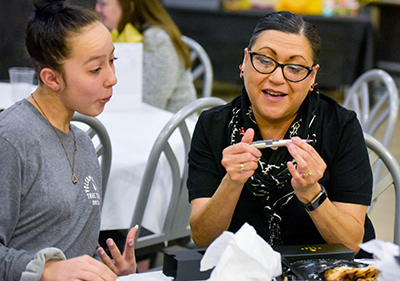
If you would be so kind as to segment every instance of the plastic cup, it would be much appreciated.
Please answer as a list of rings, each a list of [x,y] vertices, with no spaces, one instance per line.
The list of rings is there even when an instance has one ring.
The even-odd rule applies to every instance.
[[[8,69],[12,92],[12,100],[15,102],[27,97],[31,93],[33,85],[35,72],[33,68],[25,67],[12,67]]]

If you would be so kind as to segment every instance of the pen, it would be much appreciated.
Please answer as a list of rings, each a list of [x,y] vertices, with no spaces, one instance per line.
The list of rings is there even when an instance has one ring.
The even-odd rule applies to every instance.
[[[291,141],[291,139],[283,139],[281,140],[262,140],[253,142],[248,145],[250,145],[260,149],[262,149],[270,147],[281,147],[285,146],[286,143]],[[302,140],[308,143],[313,142],[313,140],[309,139],[304,139]]]

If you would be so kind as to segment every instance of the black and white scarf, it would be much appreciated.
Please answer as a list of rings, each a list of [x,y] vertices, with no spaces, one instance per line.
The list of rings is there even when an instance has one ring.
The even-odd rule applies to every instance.
[[[280,228],[281,217],[278,212],[295,196],[291,183],[291,175],[287,167],[287,162],[292,161],[296,164],[286,147],[282,147],[275,150],[267,149],[261,150],[262,155],[258,160],[258,167],[253,176],[249,178],[245,185],[252,193],[256,197],[260,199],[264,207],[265,228],[262,237],[271,245],[281,245],[282,243]],[[286,139],[296,136],[306,139],[313,139],[315,144],[318,138],[316,129],[319,128],[317,111],[319,96],[319,92],[315,89],[309,93],[300,107],[297,115],[284,137]],[[229,124],[229,129],[231,133],[231,138],[230,143],[233,144],[240,142],[245,131],[249,128],[253,128],[255,132],[254,141],[262,140],[252,109],[252,106],[245,89],[243,89],[241,98],[237,99],[232,112],[232,118]]]

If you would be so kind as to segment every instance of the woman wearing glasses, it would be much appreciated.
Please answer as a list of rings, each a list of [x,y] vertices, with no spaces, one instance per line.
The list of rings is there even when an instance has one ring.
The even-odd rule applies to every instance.
[[[187,183],[192,209],[190,220],[193,240],[199,247],[206,247],[225,230],[235,232],[246,222],[253,226],[259,235],[272,245],[290,245],[332,243],[343,243],[361,256],[359,244],[375,237],[373,226],[366,214],[372,192],[372,176],[362,130],[354,112],[346,110],[334,100],[319,93],[314,86],[319,67],[317,60],[320,49],[320,41],[314,27],[303,20],[301,16],[286,12],[270,13],[260,20],[244,53],[244,58],[240,68],[244,84],[242,95],[226,105],[212,109],[202,114],[196,126],[189,156],[189,178]],[[252,141],[289,139],[285,146],[260,149],[250,144]]]

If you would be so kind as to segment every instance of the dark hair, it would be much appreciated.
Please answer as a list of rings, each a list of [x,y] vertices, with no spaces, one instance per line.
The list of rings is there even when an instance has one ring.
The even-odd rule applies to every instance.
[[[260,19],[256,26],[254,30],[248,46],[249,50],[253,46],[255,42],[263,31],[270,30],[274,30],[281,31],[286,33],[293,34],[304,35],[310,43],[312,51],[312,55],[314,64],[317,64],[319,55],[321,48],[320,38],[317,33],[315,26],[303,20],[303,18],[299,15],[290,13],[290,12],[283,11],[281,12],[276,12],[270,13]]]
[[[122,9],[122,13],[118,28],[119,33],[121,33],[127,23],[131,23],[141,34],[149,27],[158,27],[164,30],[169,36],[179,54],[182,58],[184,60],[186,69],[191,68],[191,63],[190,52],[188,48],[181,38],[182,35],[178,28],[166,11],[159,0],[118,0],[119,3]],[[133,10],[132,9],[132,4],[134,5]]]
[[[40,80],[40,71],[47,67],[53,69],[58,72],[63,73],[63,62],[71,56],[71,47],[68,41],[72,36],[78,34],[84,27],[101,20],[95,12],[85,8],[66,4],[64,0],[32,0],[35,10],[29,21],[26,29],[25,40],[26,48],[37,74]]]

